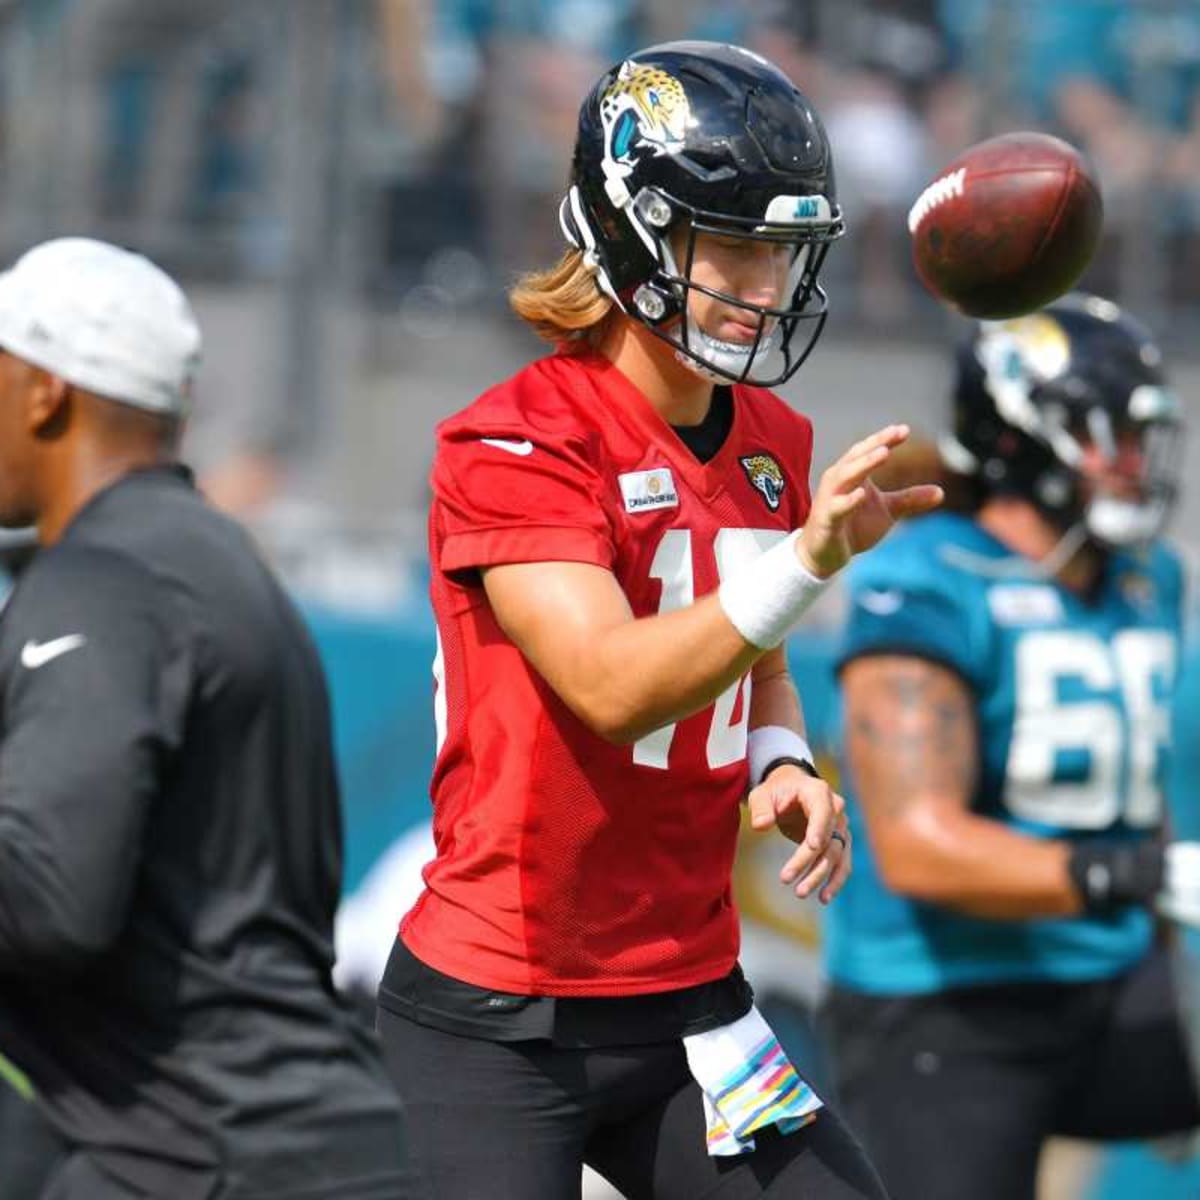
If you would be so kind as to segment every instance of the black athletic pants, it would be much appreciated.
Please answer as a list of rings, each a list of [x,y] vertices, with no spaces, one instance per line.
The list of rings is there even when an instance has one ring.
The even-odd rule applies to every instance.
[[[836,1115],[826,1107],[808,1127],[785,1137],[771,1131],[759,1138],[755,1152],[730,1159],[707,1156],[701,1093],[689,1073],[681,1041],[642,1046],[566,1049],[545,1041],[499,1042],[442,1032],[381,1009],[378,1016],[387,1067],[402,1097],[413,1166],[432,1200],[576,1200],[584,1162],[609,1179],[630,1200],[747,1200],[762,1197],[802,1197],[807,1200],[886,1200],[886,1195],[862,1149]]]
[[[1200,1106],[1166,952],[1159,948],[1132,972],[1110,981],[1071,985],[1041,983],[965,988],[924,996],[879,997],[837,988],[829,993],[821,1022],[833,1054],[840,1107],[869,1153],[895,1200],[1033,1200],[1039,1152],[1051,1134],[1096,1140],[1145,1139],[1189,1130],[1200,1124]]]

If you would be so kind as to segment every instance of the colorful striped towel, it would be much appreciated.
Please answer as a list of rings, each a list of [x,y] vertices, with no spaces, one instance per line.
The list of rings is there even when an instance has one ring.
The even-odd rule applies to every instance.
[[[683,1039],[691,1073],[702,1089],[707,1130],[708,1153],[713,1156],[731,1156],[754,1150],[753,1131],[773,1124],[786,1134],[812,1121],[823,1102],[793,1068],[781,1045],[755,1006],[745,1016],[727,1025]]]

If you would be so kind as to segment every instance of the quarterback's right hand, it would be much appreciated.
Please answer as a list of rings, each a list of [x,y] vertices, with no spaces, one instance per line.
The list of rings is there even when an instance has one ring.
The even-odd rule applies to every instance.
[[[818,578],[827,578],[842,568],[853,555],[869,549],[886,535],[897,520],[929,511],[943,502],[943,488],[933,484],[916,485],[884,492],[871,481],[870,474],[887,460],[893,448],[906,441],[910,432],[908,425],[889,425],[852,446],[822,474],[802,533],[795,543],[797,557],[806,570]]]
[[[1200,841],[1177,841],[1167,844],[1164,850],[1164,868],[1162,886],[1154,906],[1160,914],[1190,927],[1200,929]]]
[[[780,882],[794,887],[795,894],[802,899],[817,891],[821,903],[828,904],[840,890],[851,874],[851,836],[846,817],[845,802],[825,781],[797,766],[777,766],[748,796],[751,827],[759,832],[775,827],[797,846],[781,870]]]

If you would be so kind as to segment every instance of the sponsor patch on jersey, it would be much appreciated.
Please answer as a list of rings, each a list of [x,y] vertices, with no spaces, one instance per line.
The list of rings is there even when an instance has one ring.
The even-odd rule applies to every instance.
[[[783,473],[776,460],[769,453],[759,452],[754,454],[740,457],[739,461],[750,483],[762,496],[769,509],[773,512],[778,510],[785,485]]]
[[[1065,616],[1061,597],[1053,587],[1042,585],[1004,584],[991,587],[988,593],[989,608],[995,621],[1002,625],[1013,626],[1054,623],[1062,620]]]
[[[670,469],[663,467],[650,470],[619,475],[619,482],[626,511],[632,513],[647,510],[678,506],[679,500]]]

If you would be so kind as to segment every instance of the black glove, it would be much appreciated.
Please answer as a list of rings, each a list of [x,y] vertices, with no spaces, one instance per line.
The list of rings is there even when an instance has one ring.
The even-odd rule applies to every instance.
[[[1088,913],[1109,913],[1124,905],[1152,905],[1162,890],[1165,872],[1165,852],[1163,844],[1156,840],[1142,840],[1135,842],[1111,841],[1089,841],[1076,844],[1072,849],[1068,865],[1069,875]]]

